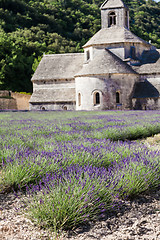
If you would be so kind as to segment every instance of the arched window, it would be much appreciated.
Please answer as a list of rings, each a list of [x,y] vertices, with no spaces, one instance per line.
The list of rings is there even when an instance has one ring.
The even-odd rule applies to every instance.
[[[93,104],[95,105],[99,105],[100,103],[100,93],[99,92],[95,92],[93,96]]]
[[[96,100],[96,104],[100,104],[100,95],[98,91],[95,95]]]
[[[78,106],[81,106],[81,93],[78,93]]]
[[[116,24],[116,16],[115,12],[110,12],[109,15],[109,20],[108,18],[109,22],[109,26],[117,25]]]
[[[116,104],[119,104],[120,102],[120,94],[117,90],[116,95]]]

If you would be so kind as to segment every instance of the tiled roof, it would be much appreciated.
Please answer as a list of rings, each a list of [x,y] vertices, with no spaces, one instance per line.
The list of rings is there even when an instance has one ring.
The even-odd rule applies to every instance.
[[[83,47],[85,48],[86,47],[98,45],[103,45],[117,43],[143,43],[149,45],[151,45],[150,44],[138,37],[126,28],[125,27],[121,27],[113,26],[114,27],[107,28],[103,28],[96,33]]]
[[[101,6],[100,8],[102,9],[117,8],[123,7],[128,8],[124,3],[123,1],[119,0],[106,0]]]
[[[132,67],[137,73],[142,74],[160,74],[160,57],[159,59],[156,63],[152,63],[144,64],[140,66],[132,66]]]
[[[113,73],[136,74],[134,70],[126,63],[124,62],[109,50],[107,49],[100,50],[97,50],[97,53],[95,54],[94,59],[83,65],[83,68],[74,76],[98,75],[113,74]]]
[[[51,103],[60,102],[71,102],[75,101],[76,97],[75,96],[75,88],[68,88],[54,89],[50,88],[52,89],[36,89],[33,93],[30,100],[30,103],[40,103],[38,102],[46,103],[53,102]]]
[[[36,80],[44,80],[63,79],[73,79],[75,74],[76,73],[81,69],[83,64],[84,58],[84,53],[71,53],[67,54],[56,54],[44,55],[40,63],[31,80],[33,81]]]
[[[146,80],[145,82],[137,82],[134,90],[133,97],[134,98],[156,98],[160,96],[159,92],[150,82]]]

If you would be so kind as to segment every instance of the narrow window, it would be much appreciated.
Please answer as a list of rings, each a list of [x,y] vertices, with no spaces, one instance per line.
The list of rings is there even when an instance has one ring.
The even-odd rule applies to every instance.
[[[128,12],[126,10],[125,15],[125,24],[128,29]]]
[[[98,104],[100,104],[100,94],[97,92],[95,95],[95,102],[96,106]]]
[[[109,12],[109,26],[117,25],[116,24],[116,16],[115,12],[111,12],[110,14]]]
[[[78,106],[81,106],[81,93],[78,93]]]
[[[117,90],[116,95],[116,104],[120,103],[120,94]]]
[[[131,58],[134,59],[136,58],[136,51],[134,46],[131,46],[130,51]]]
[[[87,49],[86,54],[87,62],[90,58],[90,51],[88,50]]]

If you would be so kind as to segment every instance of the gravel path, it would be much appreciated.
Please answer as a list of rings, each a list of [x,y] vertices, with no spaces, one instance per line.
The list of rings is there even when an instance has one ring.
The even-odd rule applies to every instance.
[[[66,233],[67,234],[59,239],[64,240],[142,240],[160,240],[160,190],[146,195],[141,195],[138,199],[131,201],[123,201],[119,209],[118,214],[114,213],[102,220],[100,220],[95,223],[91,223],[89,226],[78,228],[74,231]],[[14,194],[0,194],[0,240],[39,240],[41,239],[46,240],[55,239],[49,232],[44,230],[37,227],[29,220],[22,215],[21,216],[17,210],[20,206],[20,199],[15,198]]]
[[[19,214],[21,209],[20,208],[21,206],[20,199],[16,198],[14,194],[10,193],[8,194],[0,194],[0,239],[3,240],[38,240],[42,239],[47,240],[49,239],[49,234],[48,232],[38,228],[28,219],[23,215]]]
[[[122,202],[122,205],[117,214],[110,216],[104,220],[98,222],[90,228],[88,232],[80,233],[75,237],[70,238],[72,239],[81,240],[127,240],[160,240],[160,190],[155,192],[148,195],[141,195],[138,199],[131,201],[126,201]]]

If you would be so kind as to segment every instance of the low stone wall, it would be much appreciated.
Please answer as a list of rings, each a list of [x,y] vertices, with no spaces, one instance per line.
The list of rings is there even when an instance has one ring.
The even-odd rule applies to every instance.
[[[17,110],[17,104],[16,99],[1,98],[0,99],[0,109],[3,110],[12,109]]]
[[[0,110],[7,110],[11,109],[12,110],[29,110],[29,102],[31,95],[23,94],[19,93],[15,93],[10,91],[4,90],[6,91],[0,91]]]
[[[29,102],[31,95],[24,94],[11,92],[11,97],[13,97],[16,101],[17,106],[17,110],[29,110]]]
[[[11,91],[5,90],[0,90],[0,98],[3,97],[9,97],[11,95]]]

